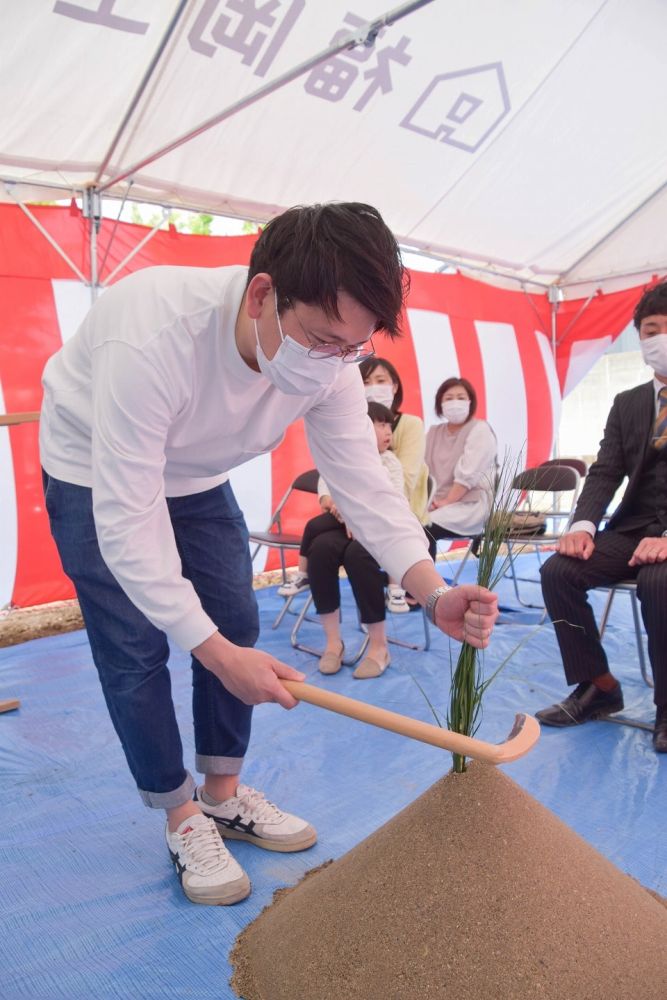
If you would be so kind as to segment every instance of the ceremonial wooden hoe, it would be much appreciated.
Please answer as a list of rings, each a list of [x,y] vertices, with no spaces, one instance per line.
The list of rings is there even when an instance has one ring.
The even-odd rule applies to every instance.
[[[281,680],[284,687],[297,699],[358,720],[461,755],[495,764],[510,762],[519,758],[528,752],[540,737],[540,725],[534,717],[524,714],[517,714],[512,728],[505,741],[495,744],[473,738],[384,709],[302,682]]]

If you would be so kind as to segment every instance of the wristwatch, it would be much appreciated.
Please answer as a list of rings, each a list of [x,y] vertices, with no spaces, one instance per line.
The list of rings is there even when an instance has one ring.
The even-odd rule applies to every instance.
[[[424,605],[424,610],[429,621],[433,624],[435,624],[435,608],[439,598],[448,592],[451,588],[444,585],[436,588],[427,598]]]

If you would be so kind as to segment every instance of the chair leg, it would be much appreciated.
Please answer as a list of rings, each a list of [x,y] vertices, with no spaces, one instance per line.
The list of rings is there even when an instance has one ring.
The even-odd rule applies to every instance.
[[[428,619],[423,608],[421,610],[424,633],[424,641],[423,645],[412,643],[387,635],[387,641],[393,645],[416,651],[426,651],[430,649],[431,639]]]
[[[540,584],[540,578],[528,577],[523,577],[517,576],[517,581],[526,582],[536,584]],[[535,544],[535,554],[537,559],[538,565],[541,569],[542,564],[541,553],[541,546]]]
[[[457,584],[464,567],[470,556],[472,551],[472,540],[466,550],[465,554],[458,567],[452,579],[452,583],[453,585]]]
[[[322,657],[324,649],[316,649],[299,641],[298,637],[298,633],[304,621],[307,620],[307,614],[313,602],[312,594],[309,594],[307,599],[298,615],[290,635],[291,647],[318,657]],[[348,655],[343,658],[343,664],[349,666],[355,664],[363,655],[369,643],[370,639],[369,634],[365,633],[360,646],[354,654]]]
[[[613,602],[616,592],[616,588],[612,587],[609,591],[606,603],[600,619],[599,630],[600,639],[603,638]]]
[[[654,684],[653,680],[647,669],[646,661],[644,652],[643,635],[638,605],[638,599],[635,591],[630,591],[632,609],[640,666],[641,675],[645,683],[648,687],[653,688]]]
[[[636,592],[632,590],[627,590],[630,597],[636,641],[641,674],[645,684],[650,688],[654,688],[654,682],[647,666],[643,638],[643,632]],[[614,598],[617,592],[617,588],[611,587],[600,620],[599,630],[600,638],[603,638]]]
[[[544,605],[527,602],[523,600],[520,594],[518,584],[519,578],[517,574],[514,561],[513,546],[511,541],[507,540],[509,571],[512,578],[515,594],[518,601],[523,607],[540,610],[546,613]]]
[[[272,629],[276,629],[281,623],[284,617],[290,609],[291,605],[297,594],[293,594],[285,599],[283,606],[272,625]]]

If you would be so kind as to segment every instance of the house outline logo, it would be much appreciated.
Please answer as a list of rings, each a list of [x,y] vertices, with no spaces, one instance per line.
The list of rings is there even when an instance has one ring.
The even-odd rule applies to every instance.
[[[495,63],[439,74],[434,78],[401,122],[401,126],[419,134],[470,153],[475,153],[511,110],[511,105],[502,63]]]

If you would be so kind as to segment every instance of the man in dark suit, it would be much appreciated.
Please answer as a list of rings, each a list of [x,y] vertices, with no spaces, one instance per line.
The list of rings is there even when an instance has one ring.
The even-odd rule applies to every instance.
[[[617,395],[609,414],[598,457],[590,469],[570,527],[558,544],[558,552],[543,565],[541,577],[545,603],[556,632],[568,683],[578,685],[564,701],[535,713],[543,725],[570,727],[623,709],[622,687],[611,673],[587,595],[590,588],[636,578],[654,680],[654,700],[657,708],[653,744],[656,752],[667,753],[667,280],[646,291],[635,308],[634,319],[644,360],[654,371],[654,380]],[[596,530],[612,498],[626,476],[629,481],[620,504],[602,532]]]

